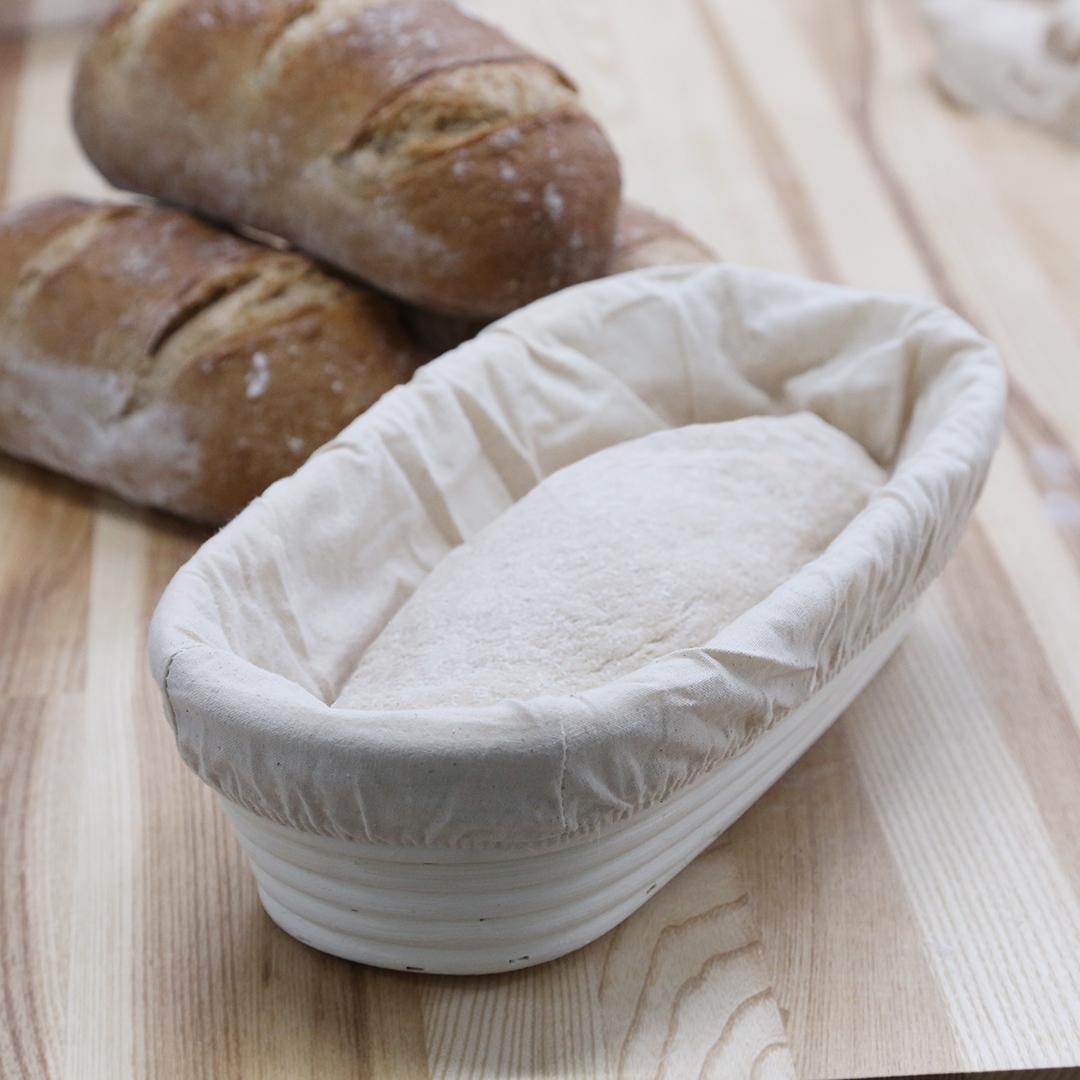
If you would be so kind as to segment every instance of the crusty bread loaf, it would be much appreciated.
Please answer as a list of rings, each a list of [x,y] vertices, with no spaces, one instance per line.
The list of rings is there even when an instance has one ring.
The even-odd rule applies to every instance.
[[[355,708],[416,708],[453,705],[480,706],[504,699],[579,692],[612,680],[674,650],[701,645],[823,551],[885,479],[883,473],[854,441],[812,414],[679,427],[617,445],[558,471],[438,564],[368,648],[335,704]]]
[[[612,255],[606,270],[608,275],[654,266],[687,264],[715,261],[717,256],[710,247],[671,220],[630,200],[624,200],[618,213],[616,235]]]
[[[669,219],[632,201],[624,201],[619,210],[612,254],[604,272],[604,276],[655,266],[688,264],[713,261],[718,257],[706,244]],[[449,316],[421,308],[406,308],[405,313],[410,330],[422,348],[434,356],[446,352],[474,336],[486,325],[486,321]]]
[[[164,208],[94,204],[57,198],[0,214],[0,448],[110,489],[129,499],[214,523],[229,518],[274,480],[291,472],[313,451],[393,386],[409,378],[420,359],[403,330],[395,304],[371,292],[352,288],[297,254],[274,251]]]
[[[573,86],[558,70],[446,0],[125,0],[94,38],[81,64],[74,100],[75,127],[91,160],[117,185],[193,208],[214,218],[265,229],[401,298],[448,313],[492,318],[566,285],[601,275],[610,255],[620,188],[618,161],[597,124],[582,110]]]

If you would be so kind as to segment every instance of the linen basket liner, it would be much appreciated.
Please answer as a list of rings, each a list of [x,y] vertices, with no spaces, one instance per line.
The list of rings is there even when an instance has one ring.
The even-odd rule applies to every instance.
[[[394,390],[205,544],[167,587],[151,629],[151,661],[184,761],[217,792],[260,816],[308,832],[375,844],[531,850],[574,842],[661,802],[743,749],[826,682],[909,607],[950,557],[979,492],[1000,432],[1006,382],[993,348],[963,320],[937,305],[732,266],[711,265],[640,271],[568,289],[507,317]],[[860,442],[891,477],[822,555],[702,645],[680,650],[593,690],[471,708],[380,711],[329,707],[364,649],[438,561],[556,469],[612,444],[672,426],[810,409]],[[724,573],[724,551],[717,547],[716,573]]]

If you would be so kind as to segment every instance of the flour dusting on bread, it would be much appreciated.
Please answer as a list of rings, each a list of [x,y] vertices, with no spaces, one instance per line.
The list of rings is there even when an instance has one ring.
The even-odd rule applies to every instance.
[[[275,480],[294,470],[302,457],[334,435],[391,387],[407,380],[424,355],[407,334],[390,300],[326,274],[308,259],[259,245],[164,207],[104,205],[58,198],[0,212],[0,432],[0,448],[114,490],[129,499],[216,523],[228,519]]]
[[[3,423],[4,447],[19,456],[95,483],[105,476],[114,492],[136,501],[164,504],[183,499],[197,482],[200,470],[200,450],[190,435],[183,407],[161,401],[138,411],[125,412],[131,395],[116,373],[78,367],[38,357],[8,355],[0,366],[0,396],[9,402],[7,420]]]

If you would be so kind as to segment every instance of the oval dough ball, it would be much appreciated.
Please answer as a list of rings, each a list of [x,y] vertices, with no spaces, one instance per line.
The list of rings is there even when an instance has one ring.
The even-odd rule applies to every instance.
[[[417,708],[448,705],[479,706],[505,699],[578,692],[608,682],[672,651],[703,644],[825,549],[885,479],[881,470],[853,440],[810,413],[780,418],[755,418],[667,430],[611,447],[558,471],[440,562],[365,652],[336,705],[360,708]]]

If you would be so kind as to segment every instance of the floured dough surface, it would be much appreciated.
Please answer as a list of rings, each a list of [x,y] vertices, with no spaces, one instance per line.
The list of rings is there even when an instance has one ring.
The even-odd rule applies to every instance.
[[[937,43],[936,78],[948,95],[961,105],[983,111],[1005,114],[1052,131],[1070,140],[1080,140],[1080,0],[924,0],[924,9]]]
[[[366,651],[335,705],[353,708],[407,708],[489,704],[503,699],[578,692],[605,683],[673,650],[702,644],[820,553],[862,507],[885,476],[858,444],[814,415],[800,415],[681,427],[619,444],[558,471],[439,563]]]

